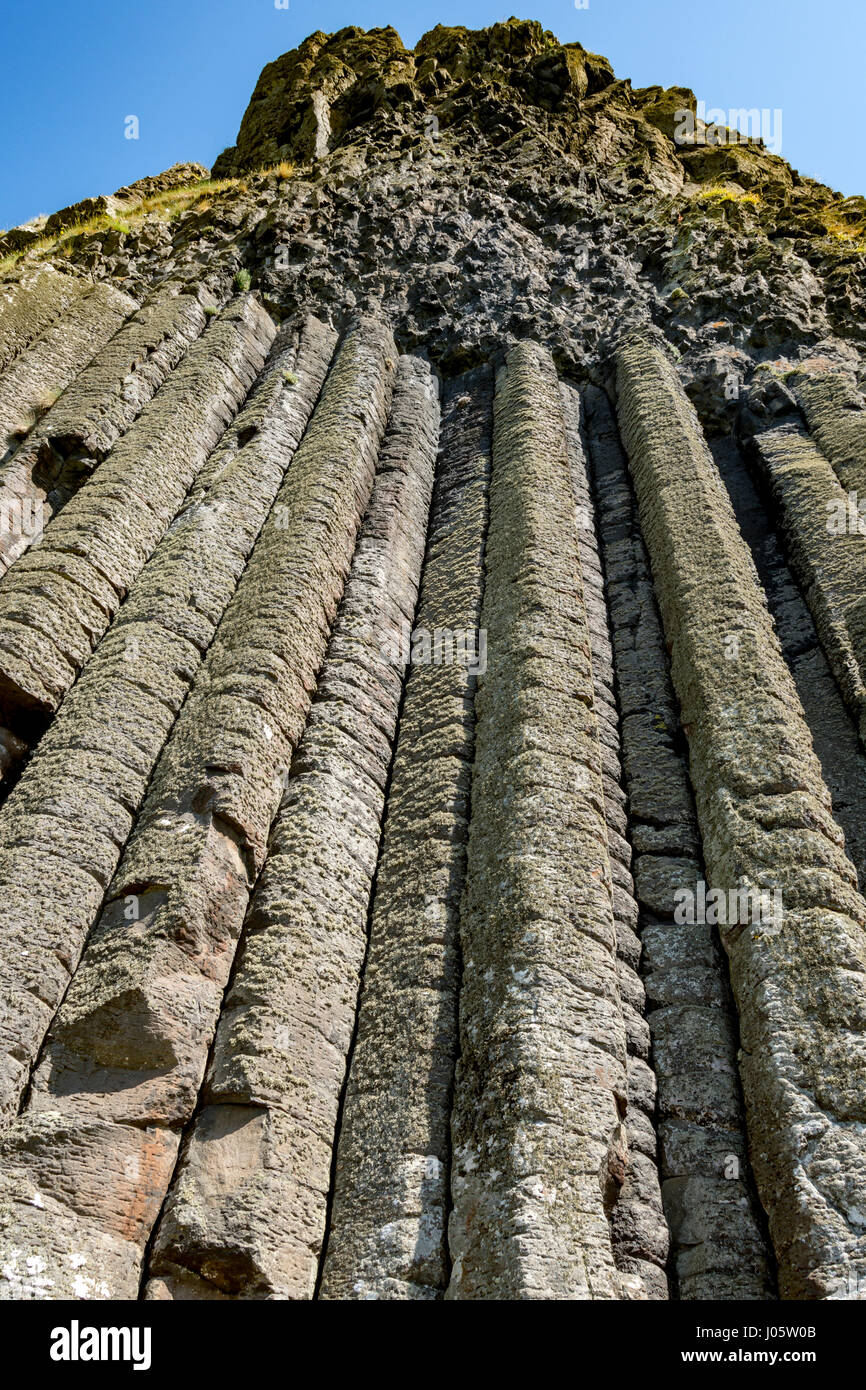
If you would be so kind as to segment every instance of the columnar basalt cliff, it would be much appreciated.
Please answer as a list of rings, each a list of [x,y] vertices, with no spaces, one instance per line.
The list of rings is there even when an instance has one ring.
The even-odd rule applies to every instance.
[[[636,90],[603,59],[521,20],[478,31],[437,27],[409,51],[393,29],[317,34],[264,69],[236,140],[211,170],[187,164],[0,236],[0,1294],[7,1299],[813,1300],[866,1298],[866,507],[866,200],[839,197],[745,135],[700,123],[688,88]]]

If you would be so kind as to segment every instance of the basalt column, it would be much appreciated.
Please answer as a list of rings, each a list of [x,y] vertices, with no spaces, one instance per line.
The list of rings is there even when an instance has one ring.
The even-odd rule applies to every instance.
[[[594,386],[584,390],[584,425],[595,487],[621,717],[622,748],[640,936],[641,966],[653,1052],[649,1058],[632,1055],[629,1062],[630,1125],[637,1110],[656,1121],[664,1208],[671,1235],[672,1292],[681,1299],[764,1299],[772,1294],[767,1257],[749,1172],[744,1116],[736,1063],[737,1026],[727,978],[727,967],[715,927],[707,923],[681,924],[674,920],[677,889],[695,892],[704,875],[701,845],[664,640],[625,459],[607,395]]]
[[[340,1129],[330,1228],[320,1290],[322,1298],[429,1300],[443,1296],[449,1273],[446,1232],[449,1203],[451,1102],[457,1045],[458,911],[464,876],[474,735],[473,703],[476,681],[491,444],[492,373],[485,367],[453,380],[446,390],[428,542],[390,789],[355,1043]]]
[[[0,290],[0,373],[5,372],[8,367],[64,310],[76,297],[86,292],[91,286],[89,281],[57,269],[49,264],[41,264],[24,271],[18,280],[3,284]]]
[[[19,1100],[32,1063],[98,913],[162,747],[192,684],[296,449],[322,385],[336,334],[311,318],[281,328],[260,381],[198,477],[180,513],[141,574],[132,593],[50,726],[0,815],[0,1037],[5,1047],[0,1067],[0,1111],[13,1109]]]
[[[121,326],[126,318],[140,308],[138,302],[109,283],[102,283],[90,287],[85,293],[72,300],[61,320],[52,325],[17,357],[0,377],[0,459],[26,434],[40,413],[44,412]]]
[[[159,288],[147,303],[128,320],[60,396],[0,470],[0,569],[5,570],[41,533],[53,514],[78,490],[144,408],[206,325],[205,308],[217,308],[208,291],[184,291],[177,282]]]
[[[582,438],[582,409],[580,392],[566,382],[560,385],[576,511],[577,539],[592,658],[594,706],[598,725],[605,820],[612,879],[612,902],[617,944],[617,968],[628,1055],[629,1093],[626,1123],[628,1162],[623,1186],[611,1215],[614,1257],[622,1278],[623,1297],[662,1299],[669,1297],[665,1271],[669,1248],[669,1232],[663,1211],[657,1163],[657,1142],[652,1108],[646,1105],[646,1087],[641,1083],[650,1059],[650,1031],[646,1021],[646,997],[639,973],[640,941],[636,933],[639,913],[631,871],[632,853],[627,836],[627,820],[613,660],[604,587],[586,458]]]
[[[386,784],[402,688],[402,633],[412,624],[427,524],[439,414],[435,380],[425,362],[407,356],[399,360],[391,412],[372,495],[306,730],[295,754],[284,800],[270,836],[267,861],[250,907],[234,978],[224,1004],[204,1096],[156,1237],[148,1292],[151,1297],[309,1298],[313,1294],[324,1232],[338,1110],[356,1013],[359,978],[365,952],[370,895],[379,847]]]
[[[796,398],[818,447],[832,465],[843,488],[848,492],[857,492],[859,505],[866,503],[866,401],[847,373],[832,371],[803,371],[792,374],[791,383]]]
[[[800,1299],[835,1297],[866,1272],[866,1249],[861,1210],[866,1171],[866,1003],[866,911],[811,741],[791,674],[783,659],[758,579],[698,422],[670,363],[657,348],[634,340],[617,354],[618,409],[672,660],[672,673],[689,742],[691,772],[710,885],[724,892],[781,892],[783,910],[748,925],[738,918],[721,928],[740,1020],[740,1061],[755,1176],[775,1247],[782,1297]]]
[[[253,882],[260,868],[294,748],[301,735],[372,483],[392,385],[394,347],[389,331],[374,320],[363,320],[346,336],[303,440],[152,778],[144,805],[33,1079],[29,1107],[0,1139],[7,1193],[21,1215],[4,1236],[4,1252],[27,1243],[45,1264],[53,1298],[70,1291],[75,1255],[115,1298],[136,1296],[146,1240],[169,1185],[181,1133],[194,1108]]]
[[[4,581],[0,595],[0,720],[15,733],[40,732],[58,707],[184,500],[191,484],[252,384],[276,331],[270,318],[251,295],[240,296],[214,321],[94,475],[47,528],[39,546],[22,555]]]
[[[791,425],[757,434],[751,446],[767,474],[781,514],[781,523],[791,564],[806,599],[839,689],[858,727],[861,741],[866,747],[866,536],[859,531],[860,513],[855,502],[853,507],[831,464],[808,434]]]
[[[856,720],[848,710],[825,653],[829,640],[826,634],[823,647],[803,589],[799,587],[791,570],[799,568],[794,541],[765,491],[766,473],[759,464],[757,470],[747,467],[743,451],[735,438],[713,439],[712,452],[732,501],[740,530],[751,549],[785,658],[791,670],[832,801],[834,816],[845,834],[846,849],[857,870],[861,886],[866,883],[866,754],[859,739]],[[839,528],[839,502],[819,520],[827,539],[850,530],[848,499],[842,509],[846,518]],[[775,425],[755,438],[759,443],[786,431],[783,425]],[[834,557],[830,572],[838,574],[839,557]],[[795,423],[798,435],[800,421],[794,417],[786,423]],[[746,431],[745,450],[752,448]],[[808,595],[806,574],[800,576]]]
[[[623,1119],[627,1105],[626,1034],[621,1011],[589,629],[584,606],[564,420],[555,372],[547,352],[525,343],[512,350],[497,377],[483,622],[487,635],[487,669],[476,700],[478,727],[466,879],[461,915],[460,1055],[454,1104],[450,1299],[524,1298],[615,1299],[621,1295],[608,1218],[623,1180],[627,1156]]]

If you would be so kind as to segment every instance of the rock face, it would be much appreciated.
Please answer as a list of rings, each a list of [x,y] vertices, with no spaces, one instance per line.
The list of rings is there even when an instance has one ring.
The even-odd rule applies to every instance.
[[[699,121],[690,90],[634,89],[607,62],[524,21],[477,31],[436,27],[410,52],[393,29],[317,34],[264,69],[234,145],[213,166],[183,165],[4,236],[0,296],[0,1289],[3,1298],[801,1300],[866,1298],[866,898],[866,363],[866,204],[803,178],[759,142]]]

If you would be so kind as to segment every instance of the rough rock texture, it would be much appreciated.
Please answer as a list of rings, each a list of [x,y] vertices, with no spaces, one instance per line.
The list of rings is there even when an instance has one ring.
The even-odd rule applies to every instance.
[[[817,445],[832,465],[845,491],[859,492],[858,506],[866,500],[866,400],[857,386],[852,373],[827,370],[828,364],[820,361],[805,364],[801,370],[791,373],[791,387]]]
[[[250,387],[273,337],[274,326],[252,295],[234,301],[195,346],[137,422],[117,444],[92,481],[63,510],[37,546],[20,558],[0,593],[0,717],[6,725],[26,729],[43,722],[55,710],[110,622],[150,554],[181,506],[190,485]]]
[[[19,526],[8,525],[0,534],[0,563],[4,570],[24,552],[58,510],[68,501],[135,419],[179,361],[188,346],[203,332],[206,321],[203,305],[215,307],[210,294],[183,293],[179,284],[158,288],[151,300],[133,315],[62,394],[0,470],[0,511]],[[26,516],[40,523],[27,529],[23,523]]]
[[[866,1297],[866,1007],[866,624],[866,204],[805,179],[759,141],[696,120],[697,96],[685,88],[635,90],[599,58],[523,20],[476,31],[438,26],[409,51],[393,29],[317,34],[264,69],[234,145],[208,170],[187,163],[0,237],[0,1296],[11,1299],[854,1299]]]
[[[755,439],[755,448],[770,477],[795,575],[806,598],[838,684],[864,739],[866,732],[866,534],[848,526],[850,506],[847,493],[829,461],[809,435],[795,425],[766,431]],[[841,518],[841,535],[835,524]]]
[[[108,890],[104,907],[50,1033],[15,1145],[16,1163],[30,1141],[30,1120],[43,1135],[46,1115],[56,1125],[55,1162],[76,1164],[76,1146],[64,1140],[70,1117],[83,1126],[98,1120],[100,1142],[110,1148],[112,1130],[121,1145],[130,1127],[145,1135],[153,1125],[172,1133],[176,1152],[179,1130],[192,1117],[252,886],[260,869],[294,746],[300,737],[371,485],[392,387],[392,337],[383,325],[363,319],[344,341],[295,459],[211,645],[201,672],[158,762],[136,826]],[[129,1297],[130,1279],[139,1279],[148,1228],[144,1222],[125,1247],[116,1278],[105,1277],[110,1297]],[[89,1230],[74,1250],[96,1263],[104,1237],[113,1229],[113,1198],[93,1198]],[[48,1268],[60,1269],[69,1250],[65,1237],[58,1237]],[[172,1165],[165,1163],[151,1180],[167,1192]]]
[[[295,754],[283,801],[271,832],[267,861],[251,905],[238,964],[224,1004],[200,1111],[156,1238],[151,1268],[153,1297],[190,1297],[209,1286],[247,1298],[311,1296],[315,1286],[330,1187],[331,1156],[365,953],[370,895],[377,860],[388,771],[401,694],[402,662],[393,658],[389,640],[411,621],[416,601],[432,483],[438,416],[437,388],[426,363],[409,357],[400,359],[390,420],[380,453],[377,476],[307,727]],[[230,1187],[219,1184],[218,1171],[229,1164],[234,1172]]]
[[[49,263],[24,269],[15,277],[4,282],[0,291],[0,370],[4,371],[19,354],[56,320],[76,296],[86,290],[88,283],[69,273],[63,273]]]
[[[626,1038],[619,993],[599,740],[563,410],[554,369],[547,354],[527,345],[513,348],[497,376],[485,589],[481,625],[486,631],[490,658],[476,701],[478,727],[461,932],[460,1053],[454,1099],[450,1298],[618,1297],[608,1215],[624,1178],[627,1147],[622,1121],[627,1105]]]
[[[108,283],[89,287],[65,313],[62,320],[49,327],[10,364],[0,379],[0,449],[5,453],[12,450],[18,440],[28,433],[36,419],[47,410],[128,317],[139,307],[136,301]]]
[[[629,1081],[630,1103],[649,1120],[656,1118],[662,1195],[672,1243],[672,1276],[680,1299],[764,1298],[772,1287],[754,1194],[750,1191],[745,1128],[736,1069],[736,1026],[717,932],[709,924],[676,924],[674,894],[679,887],[694,890],[704,875],[701,847],[662,631],[624,456],[607,396],[593,387],[586,392],[584,425],[596,488],[621,720],[623,762],[629,806],[628,838],[634,850],[633,868],[639,937],[636,954],[641,963],[653,1053],[631,1059]],[[654,1138],[644,1122],[642,1154]],[[617,920],[618,944],[625,938],[626,924]],[[621,897],[614,904],[628,911],[630,904]]]
[[[3,826],[0,880],[4,887],[0,942],[0,1032],[5,1042],[0,1109],[16,1106],[33,1060],[96,917],[165,740],[194,680],[297,446],[322,385],[335,335],[313,318],[299,323],[290,320],[277,336],[268,363],[250,397],[195,482],[178,517],[151,557],[126,605],[93,656],[0,813]],[[291,386],[284,380],[288,370],[299,379]]]
[[[623,1185],[611,1218],[614,1258],[621,1273],[623,1294],[634,1299],[667,1298],[666,1264],[669,1252],[669,1233],[663,1210],[657,1162],[657,1145],[652,1112],[642,1105],[633,1077],[650,1062],[650,1031],[645,1018],[648,1001],[638,971],[642,944],[635,933],[639,912],[632,873],[632,852],[627,833],[627,798],[623,788],[622,749],[615,692],[615,675],[598,540],[594,527],[588,464],[582,440],[581,396],[575,388],[560,383],[573,493],[577,511],[577,533],[584,603],[587,615],[593,675],[593,695],[602,763],[601,777],[611,874],[620,999],[626,1033],[629,1101],[625,1119],[629,1161]]]
[[[323,1297],[436,1299],[446,1289],[449,1267],[446,1230],[449,1206],[450,1121],[454,1066],[458,1049],[459,905],[464,879],[474,733],[473,699],[477,679],[469,660],[458,658],[456,633],[470,634],[473,652],[480,619],[491,444],[492,374],[484,368],[452,381],[444,402],[437,475],[415,632],[430,639],[429,650],[421,642],[408,675],[394,760],[355,1043],[338,1146],[331,1225],[321,1287]],[[440,637],[440,660],[435,661],[435,634]]]
[[[777,1255],[781,1293],[790,1297],[824,1297],[862,1274],[866,1252],[859,1198],[866,1175],[863,1122],[866,1112],[866,1012],[862,986],[866,963],[866,911],[811,741],[810,733],[749,555],[700,427],[669,361],[651,345],[629,342],[617,355],[618,408],[669,645],[674,685],[681,700],[709,881],[713,886],[782,892],[784,912],[759,924],[729,923],[720,933],[728,954],[741,1028],[740,1066],[749,1114],[752,1163]]]

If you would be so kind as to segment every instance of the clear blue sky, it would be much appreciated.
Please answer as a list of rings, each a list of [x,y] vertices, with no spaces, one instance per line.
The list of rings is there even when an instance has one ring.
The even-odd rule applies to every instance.
[[[0,166],[0,227],[7,227],[191,158],[208,165],[231,142],[262,66],[318,29],[331,32],[352,23],[368,29],[392,23],[409,46],[437,22],[482,27],[508,17],[511,12],[485,0],[316,0],[289,0],[289,9],[277,9],[273,0],[0,0],[2,162]],[[630,77],[635,85],[689,85],[711,107],[783,110],[783,155],[800,170],[847,194],[866,193],[866,162],[862,118],[866,48],[866,0],[592,0],[579,11],[571,0],[526,0],[517,17],[538,19],[564,41],[576,40],[608,57],[619,77]],[[124,118],[138,115],[140,139],[124,139]]]

